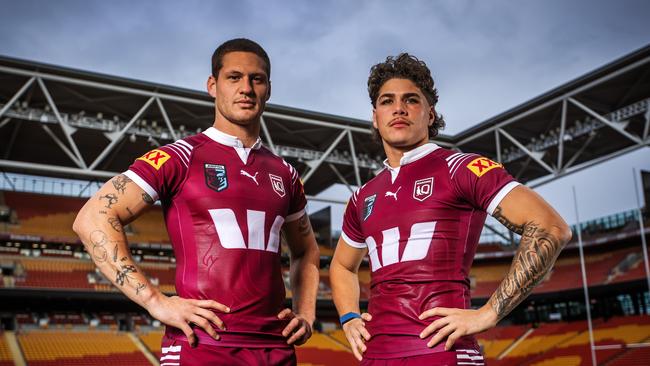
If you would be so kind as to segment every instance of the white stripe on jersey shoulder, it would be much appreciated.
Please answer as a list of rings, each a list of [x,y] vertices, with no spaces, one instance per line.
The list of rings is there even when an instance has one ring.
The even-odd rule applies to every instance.
[[[165,146],[176,153],[175,154],[179,157],[179,159],[186,168],[188,167],[189,157],[185,156],[185,152],[182,151],[182,149],[172,144],[169,144]]]
[[[492,216],[496,208],[509,192],[520,184],[520,183],[516,181],[508,182],[503,188],[502,187],[489,204],[486,212]]]
[[[191,152],[192,151],[188,151],[187,148],[180,144],[176,142],[168,145],[168,146],[177,148],[182,154],[184,158],[189,159]]]
[[[453,179],[456,173],[459,169],[459,168],[465,164],[468,160],[473,159],[474,159],[481,156],[477,154],[464,154],[463,156],[458,158],[450,169],[450,171],[452,179]]]
[[[159,196],[155,189],[151,186],[135,172],[130,170],[128,170],[122,173],[129,178],[152,198],[154,202],[158,200]]]
[[[353,194],[351,198],[352,201],[353,199],[353,202],[356,206],[356,201],[358,196],[360,192],[360,191],[371,181],[367,182],[358,188],[357,189]]]
[[[283,164],[289,169],[291,176],[292,181],[294,181],[298,178],[298,174],[296,170],[292,165],[288,163],[283,159],[282,160]]]
[[[299,211],[289,215],[285,217],[285,223],[288,223],[296,220],[301,218],[301,217],[305,215],[306,211],[306,207]]]
[[[195,147],[185,141],[181,139],[179,141],[178,139],[175,143],[179,144],[185,147],[190,153],[193,149]]]

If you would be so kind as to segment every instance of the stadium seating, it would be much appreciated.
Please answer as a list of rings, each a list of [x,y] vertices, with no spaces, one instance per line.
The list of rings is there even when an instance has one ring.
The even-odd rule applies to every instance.
[[[297,356],[300,365],[323,366],[337,366],[358,364],[351,351],[347,347],[347,340],[343,345],[336,339],[324,333],[314,333],[305,345],[296,348]]]
[[[161,349],[161,341],[164,334],[163,330],[150,330],[152,331],[138,333],[138,336],[150,352],[158,359],[162,356]]]
[[[68,365],[104,365],[108,366],[121,365],[151,365],[126,333],[89,331],[85,332],[65,331],[48,331],[35,331],[23,332],[17,336],[25,358],[29,365],[41,366]]]
[[[5,336],[3,332],[1,330],[0,332],[0,366],[14,366],[14,364],[12,356],[8,346],[5,340]]]

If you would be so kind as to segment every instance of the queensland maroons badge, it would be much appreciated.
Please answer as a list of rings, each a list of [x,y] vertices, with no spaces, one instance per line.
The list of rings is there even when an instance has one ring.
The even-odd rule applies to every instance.
[[[211,189],[218,192],[225,190],[228,186],[228,182],[226,169],[224,165],[216,164],[204,164],[204,170],[206,185]]]

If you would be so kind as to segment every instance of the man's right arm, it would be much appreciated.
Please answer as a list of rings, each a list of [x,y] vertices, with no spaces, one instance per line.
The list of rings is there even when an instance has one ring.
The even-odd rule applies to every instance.
[[[349,245],[341,238],[340,238],[330,265],[330,281],[334,303],[340,316],[349,313],[360,313],[359,304],[360,290],[358,276],[358,270],[361,263],[367,252],[367,249],[360,249]],[[361,362],[362,356],[366,349],[365,342],[370,339],[370,335],[365,328],[365,322],[371,320],[371,315],[367,313],[363,313],[360,318],[349,320],[343,325],[343,329],[354,354],[356,358]]]
[[[85,204],[78,214],[72,229],[77,233],[94,262],[107,279],[128,297],[146,309],[151,315],[164,323],[182,330],[188,338],[190,344],[195,346],[197,339],[189,324],[192,323],[202,328],[216,339],[220,338],[209,323],[210,322],[225,330],[223,323],[210,309],[225,312],[230,311],[227,307],[212,300],[204,300],[184,299],[176,296],[168,297],[150,283],[131,256],[123,226],[132,221],[154,203],[152,198],[129,178],[122,174],[111,179]]]

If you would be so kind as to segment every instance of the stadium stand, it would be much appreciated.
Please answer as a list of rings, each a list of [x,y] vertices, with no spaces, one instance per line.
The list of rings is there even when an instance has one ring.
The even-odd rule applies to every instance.
[[[42,366],[67,365],[103,365],[110,366],[117,365],[151,365],[133,342],[125,333],[111,332],[99,332],[89,331],[85,332],[65,331],[30,331],[19,334],[18,339],[25,358],[29,365]]]
[[[14,366],[13,358],[6,342],[4,332],[0,331],[0,366]]]

